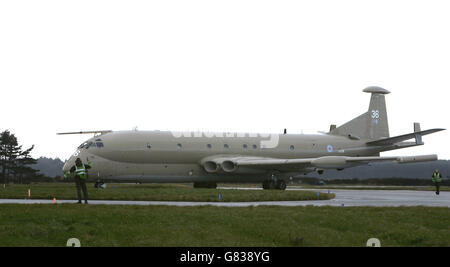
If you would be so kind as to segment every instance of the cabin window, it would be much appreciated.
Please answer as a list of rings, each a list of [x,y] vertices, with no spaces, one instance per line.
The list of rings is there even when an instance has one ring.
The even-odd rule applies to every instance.
[[[228,144],[224,144],[224,148],[228,149],[229,147],[229,145]]]
[[[211,149],[212,147],[212,145],[211,144],[207,144],[207,148]]]
[[[181,149],[182,148],[182,144],[178,143],[177,145],[178,149]]]
[[[96,144],[98,148],[100,148],[104,147],[104,146],[103,142],[97,142]]]
[[[255,144],[252,145],[253,149],[257,149],[257,145]]]
[[[290,148],[291,151],[295,149],[294,145],[291,145]]]
[[[243,144],[243,148],[246,149],[248,148],[248,145],[247,144]]]
[[[153,146],[149,143],[147,143],[147,148],[151,149],[152,147]]]

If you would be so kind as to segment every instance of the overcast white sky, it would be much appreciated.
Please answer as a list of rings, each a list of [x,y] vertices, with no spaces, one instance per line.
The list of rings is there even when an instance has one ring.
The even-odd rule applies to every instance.
[[[370,95],[361,92],[366,86],[377,85],[392,91],[386,98],[391,136],[413,132],[413,122],[421,122],[422,129],[449,128],[450,50],[450,1],[341,1],[230,1],[110,1],[0,1],[0,131],[10,129],[24,146],[35,145],[33,156],[59,157],[64,160],[74,152],[77,146],[90,136],[57,136],[56,132],[109,129],[114,130],[130,130],[137,125],[139,130],[198,130],[276,133],[287,127],[289,133],[319,131],[327,131],[330,124],[342,124],[366,111],[368,107]],[[424,137],[425,146],[394,151],[382,155],[407,155],[437,153],[442,159],[450,159],[448,130]]]

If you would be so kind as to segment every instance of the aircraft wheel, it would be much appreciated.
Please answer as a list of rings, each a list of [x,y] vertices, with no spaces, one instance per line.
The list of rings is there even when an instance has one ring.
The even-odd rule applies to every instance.
[[[104,187],[105,182],[104,184],[104,180],[97,180],[94,185],[95,188],[102,188],[103,185]]]
[[[263,183],[263,189],[267,190],[271,190],[276,188],[276,183],[274,181],[270,180],[265,180]]]
[[[269,188],[267,188],[272,190],[277,188],[277,185],[275,181],[270,181],[269,184]]]
[[[286,189],[286,184],[284,180],[280,180],[278,181],[277,182],[277,189],[284,190]]]
[[[194,182],[193,187],[196,188],[214,188],[214,190],[217,186],[218,185],[214,182]]]

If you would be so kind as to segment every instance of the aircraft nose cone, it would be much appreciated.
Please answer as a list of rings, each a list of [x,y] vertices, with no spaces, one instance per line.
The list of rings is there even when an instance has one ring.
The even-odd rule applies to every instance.
[[[63,173],[66,173],[68,170],[68,162],[66,162],[63,167],[62,169]]]
[[[65,173],[70,170],[70,169],[74,162],[73,158],[70,158],[69,160],[64,163],[66,164],[64,164],[62,169],[63,173]]]

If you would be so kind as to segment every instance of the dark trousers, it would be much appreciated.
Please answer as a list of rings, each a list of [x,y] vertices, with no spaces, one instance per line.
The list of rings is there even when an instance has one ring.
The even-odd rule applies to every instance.
[[[435,182],[436,189],[436,193],[439,194],[440,190],[440,183],[439,182]]]
[[[86,184],[86,179],[83,179],[78,176],[75,176],[74,178],[76,186],[78,199],[81,203],[81,190],[83,191],[84,197],[85,202],[87,202],[88,198],[88,194]]]

